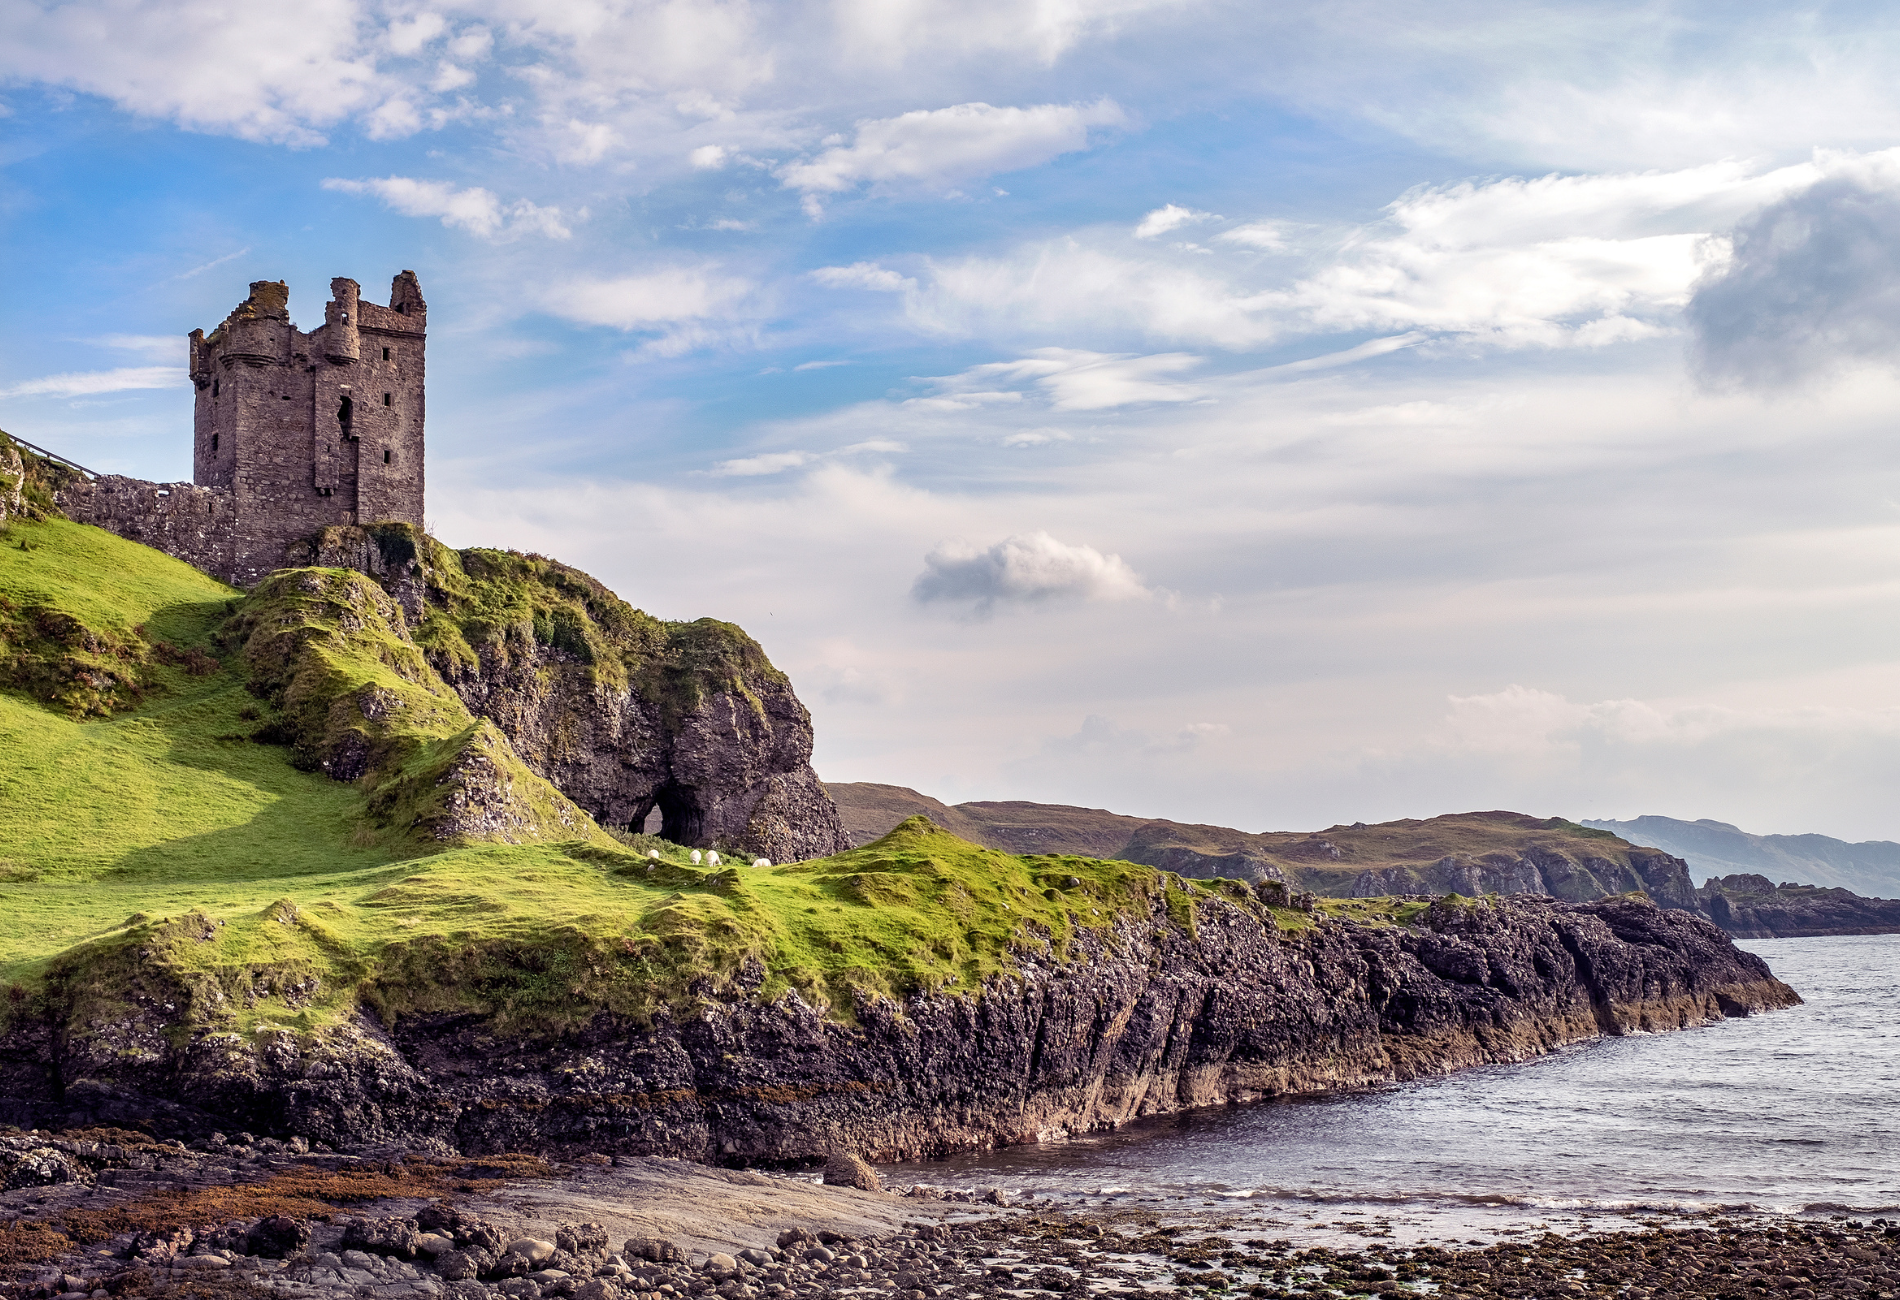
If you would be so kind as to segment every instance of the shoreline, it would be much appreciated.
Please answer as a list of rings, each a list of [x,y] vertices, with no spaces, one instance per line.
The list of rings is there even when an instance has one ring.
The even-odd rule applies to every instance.
[[[559,1170],[528,1157],[452,1160],[385,1151],[359,1156],[313,1155],[256,1145],[198,1150],[100,1131],[0,1135],[7,1147],[35,1152],[40,1176],[82,1175],[0,1193],[0,1294],[12,1300],[131,1296],[164,1291],[199,1300],[351,1300],[416,1296],[460,1300],[774,1300],[854,1294],[928,1300],[1005,1296],[1413,1296],[1430,1293],[1444,1300],[1616,1294],[1629,1300],[1900,1297],[1900,1220],[1704,1211],[1671,1216],[1633,1212],[1607,1229],[1602,1216],[1563,1214],[1500,1233],[1497,1241],[1404,1232],[1403,1215],[1337,1209],[1327,1224],[1272,1224],[1176,1196],[1146,1204],[1080,1209],[1039,1201],[1013,1206],[950,1202],[651,1157],[593,1157]],[[480,1281],[454,1262],[446,1236],[471,1252],[492,1244]],[[24,1259],[58,1231],[73,1232],[67,1251]],[[531,1263],[523,1252],[537,1242],[548,1255]]]

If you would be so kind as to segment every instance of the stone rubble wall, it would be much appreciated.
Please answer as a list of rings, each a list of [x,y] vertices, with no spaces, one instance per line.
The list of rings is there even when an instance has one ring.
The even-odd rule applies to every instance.
[[[229,489],[178,482],[161,484],[117,475],[103,475],[91,481],[75,476],[60,487],[55,499],[60,509],[75,522],[95,525],[124,538],[161,550],[228,583],[236,581],[237,539],[235,498]]]

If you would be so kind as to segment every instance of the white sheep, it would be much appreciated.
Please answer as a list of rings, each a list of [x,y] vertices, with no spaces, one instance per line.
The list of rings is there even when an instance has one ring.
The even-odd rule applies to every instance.
[[[701,863],[702,859],[702,855],[700,851],[696,850],[692,850],[690,854],[690,859],[693,864],[697,865]]]
[[[760,857],[754,859],[751,865],[755,868],[769,868],[772,864],[770,860],[764,857]]]
[[[707,860],[709,865],[715,866],[719,865],[720,861],[719,854],[715,851],[710,851],[707,855]]]
[[[656,849],[650,849],[648,855],[649,859],[657,861],[661,858],[660,852]]]

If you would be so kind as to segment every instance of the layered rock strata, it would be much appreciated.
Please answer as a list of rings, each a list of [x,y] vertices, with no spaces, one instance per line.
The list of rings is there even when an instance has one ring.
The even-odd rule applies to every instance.
[[[1064,958],[1026,950],[1016,970],[969,997],[940,994],[857,1004],[847,1022],[787,994],[767,1003],[755,995],[765,971],[755,965],[723,994],[705,987],[692,1008],[639,1023],[603,1015],[557,1038],[502,1038],[476,1017],[406,1018],[388,1033],[371,1027],[315,1045],[291,1035],[209,1035],[174,1044],[162,1006],[174,993],[152,976],[133,1001],[147,1009],[109,1025],[17,1023],[0,1046],[0,1073],[15,1122],[125,1122],[141,1097],[204,1108],[230,1125],[346,1146],[392,1141],[453,1146],[469,1152],[591,1150],[738,1162],[801,1163],[843,1148],[876,1160],[910,1159],[1081,1133],[1187,1108],[1415,1078],[1479,1064],[1518,1061],[1596,1036],[1677,1029],[1799,1003],[1797,995],[1707,921],[1628,897],[1578,905],[1528,896],[1474,904],[1433,903],[1403,927],[1327,920],[1287,933],[1256,905],[1214,898],[1178,915],[1164,896],[1108,934],[1081,933]]]

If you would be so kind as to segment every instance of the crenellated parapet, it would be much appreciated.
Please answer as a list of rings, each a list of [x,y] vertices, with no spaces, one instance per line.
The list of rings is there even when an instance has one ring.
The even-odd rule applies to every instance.
[[[247,586],[283,564],[287,550],[326,527],[394,522],[423,525],[426,305],[414,272],[405,270],[393,279],[388,307],[364,301],[356,280],[333,278],[322,326],[305,333],[290,319],[286,282],[253,281],[249,295],[210,333],[191,331],[189,373],[195,388],[193,475],[195,486],[225,493],[230,503],[215,546],[195,540],[175,554],[228,580]],[[126,479],[109,494],[75,489],[69,515],[168,550],[177,512],[176,485],[145,484],[134,492]]]

